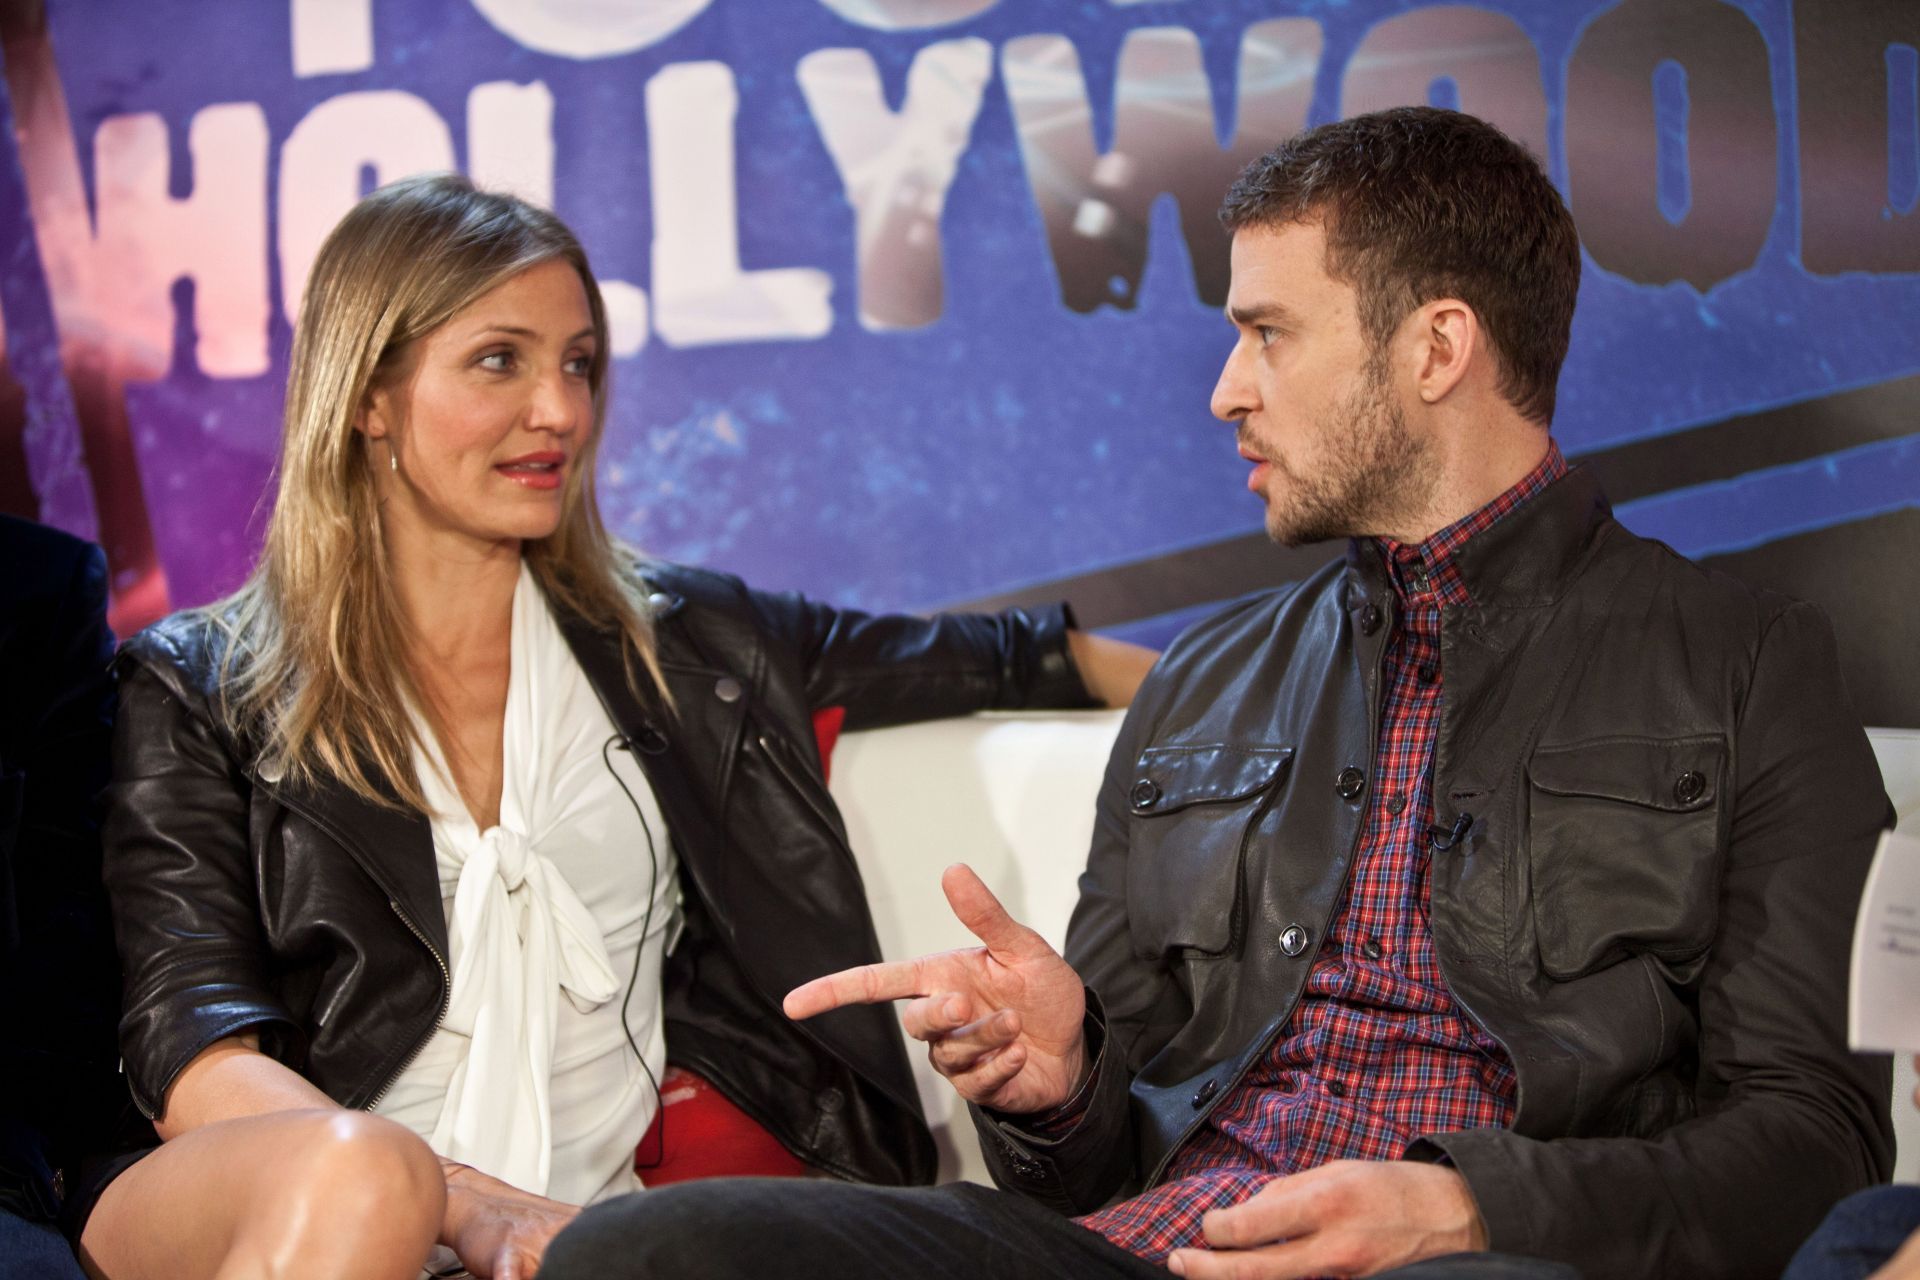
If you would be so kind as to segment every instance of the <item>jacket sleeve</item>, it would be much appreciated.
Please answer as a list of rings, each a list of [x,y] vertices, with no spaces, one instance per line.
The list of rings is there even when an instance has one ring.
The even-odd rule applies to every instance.
[[[46,569],[43,592],[23,600],[14,620],[19,644],[4,651],[12,667],[0,675],[0,703],[14,720],[8,731],[20,748],[17,774],[0,777],[0,811],[17,799],[18,830],[9,861],[22,896],[16,905],[7,894],[4,929],[13,932],[1,975],[0,1005],[8,1043],[0,1058],[0,1072],[15,1101],[32,1100],[24,1115],[46,1138],[52,1164],[69,1165],[110,1138],[128,1097],[117,1070],[113,1028],[119,1011],[120,979],[100,877],[98,798],[107,778],[115,694],[109,668],[114,642],[107,624],[107,567],[98,547],[63,539],[57,546],[72,553]]]
[[[1149,739],[1170,679],[1164,665],[1151,673],[1128,713],[1113,747],[1097,801],[1092,845],[1067,937],[1065,956],[1088,987],[1088,1036],[1097,1056],[1093,1073],[1072,1108],[1079,1113],[1070,1125],[1029,1127],[1022,1119],[973,1109],[988,1169],[998,1184],[1068,1214],[1090,1213],[1122,1192],[1136,1190],[1145,1171],[1138,1168],[1130,1086],[1143,1059],[1191,1014],[1161,957],[1141,958],[1131,943],[1126,893],[1130,811],[1127,797],[1139,751]]]
[[[137,1103],[150,1118],[163,1114],[168,1089],[188,1062],[211,1043],[252,1028],[262,1033],[270,1046],[298,1033],[295,1022],[272,992],[248,842],[249,786],[225,744],[208,720],[204,699],[181,691],[152,665],[165,662],[163,642],[144,635],[120,658],[120,702],[103,839],[103,864],[125,976],[120,1038],[125,1067]]]
[[[1456,1132],[1429,1140],[1467,1177],[1496,1250],[1568,1261],[1592,1280],[1671,1274],[1705,1278],[1775,1275],[1836,1200],[1888,1176],[1891,1164],[1889,1060],[1847,1051],[1845,1017],[1849,947],[1855,911],[1878,832],[1891,817],[1874,757],[1842,690],[1830,627],[1815,609],[1796,604],[1778,616],[1762,638],[1734,738],[1735,801],[1720,893],[1718,930],[1699,987],[1695,1117],[1651,1139],[1605,1138],[1530,1139],[1497,1129]]]
[[[849,730],[968,714],[987,709],[1083,708],[1097,705],[1087,692],[1068,651],[1066,636],[1073,623],[1064,604],[1033,610],[1013,609],[997,614],[942,614],[927,618],[833,609],[797,594],[748,593],[764,628],[797,655],[802,666],[808,703],[813,707],[844,706]]]

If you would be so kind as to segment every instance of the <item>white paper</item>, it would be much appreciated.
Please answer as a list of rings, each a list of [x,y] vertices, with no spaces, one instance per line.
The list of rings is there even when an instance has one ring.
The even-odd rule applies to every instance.
[[[1906,1053],[1920,1050],[1920,837],[1884,832],[1871,868],[1856,923],[1850,972],[1849,1041],[1854,1050]]]

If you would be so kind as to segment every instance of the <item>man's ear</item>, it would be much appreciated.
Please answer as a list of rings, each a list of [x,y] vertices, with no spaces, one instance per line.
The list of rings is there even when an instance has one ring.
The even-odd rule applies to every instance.
[[[1490,353],[1486,348],[1479,320],[1472,308],[1458,299],[1444,298],[1432,301],[1417,309],[1412,318],[1412,337],[1416,345],[1415,379],[1417,392],[1423,402],[1433,404],[1445,399],[1475,365],[1485,361]]]

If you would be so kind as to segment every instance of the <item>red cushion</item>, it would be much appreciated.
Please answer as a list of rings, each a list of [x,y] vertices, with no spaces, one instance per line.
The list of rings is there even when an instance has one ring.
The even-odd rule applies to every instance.
[[[645,1186],[656,1187],[671,1183],[726,1176],[805,1177],[810,1170],[766,1130],[701,1077],[678,1067],[668,1066],[661,1082],[661,1109],[636,1152],[635,1169]]]
[[[822,763],[823,778],[830,779],[832,753],[845,720],[845,708],[840,706],[828,706],[815,711],[812,717],[813,729]]]

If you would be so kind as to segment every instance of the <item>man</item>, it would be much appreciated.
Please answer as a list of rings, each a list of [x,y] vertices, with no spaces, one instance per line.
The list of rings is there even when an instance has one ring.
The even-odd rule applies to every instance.
[[[1350,538],[1346,559],[1307,581],[1234,605],[1177,641],[1136,699],[1113,752],[1064,962],[962,867],[946,873],[948,899],[985,947],[828,976],[789,995],[791,1015],[908,996],[903,1021],[975,1110],[995,1179],[1022,1199],[959,1187],[909,1193],[745,1183],[588,1211],[574,1240],[625,1238],[628,1274],[1012,1276],[1542,1275],[1731,1277],[1775,1274],[1829,1203],[1885,1174],[1890,1150],[1887,1061],[1849,1056],[1841,1028],[1850,919],[1887,804],[1865,736],[1845,708],[1827,625],[1815,610],[1706,572],[1617,525],[1591,476],[1566,466],[1548,434],[1581,268],[1572,219],[1537,163],[1493,128],[1461,114],[1417,107],[1365,116],[1301,134],[1244,171],[1222,208],[1233,237],[1229,317],[1238,333],[1212,402],[1236,434],[1277,541]]]
[[[100,877],[96,798],[106,779],[113,712],[105,562],[98,548],[43,526],[0,515],[0,1277],[44,1279],[82,1276],[59,1226],[74,1227],[103,1166],[119,1149],[154,1140],[116,1070],[119,975]]]

